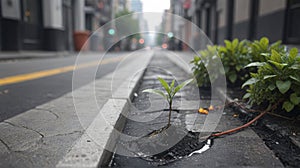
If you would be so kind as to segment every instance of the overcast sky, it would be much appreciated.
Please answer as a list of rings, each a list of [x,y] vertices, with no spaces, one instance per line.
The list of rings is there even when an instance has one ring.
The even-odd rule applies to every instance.
[[[141,0],[143,4],[143,11],[146,12],[162,12],[166,9],[169,9],[170,7],[170,0]]]

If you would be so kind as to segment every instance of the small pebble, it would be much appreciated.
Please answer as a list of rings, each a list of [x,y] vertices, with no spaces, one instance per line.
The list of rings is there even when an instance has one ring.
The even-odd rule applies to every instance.
[[[279,143],[280,142],[276,142],[274,143],[278,145]]]

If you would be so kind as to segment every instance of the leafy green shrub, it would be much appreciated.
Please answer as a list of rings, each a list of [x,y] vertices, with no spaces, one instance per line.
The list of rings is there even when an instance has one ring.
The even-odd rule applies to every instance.
[[[224,68],[227,80],[232,84],[236,83],[238,81],[244,82],[249,78],[249,74],[243,70],[243,67],[250,63],[251,60],[248,55],[247,45],[247,41],[241,41],[240,43],[238,39],[234,39],[232,42],[227,40],[224,40],[225,46],[207,46],[206,50],[199,51],[200,57],[196,55],[191,62],[194,65],[192,69],[195,77],[197,80],[198,86],[210,86],[210,83],[213,83],[220,75],[224,75],[220,69],[219,69],[214,60],[219,59],[222,61]],[[208,70],[214,73],[208,74]]]
[[[277,103],[280,99],[283,102],[279,105],[287,112],[289,112],[294,109],[295,106],[300,106],[300,58],[298,55],[298,51],[296,48],[292,48],[289,52],[279,52],[275,50],[271,50],[271,54],[265,57],[265,62],[253,62],[245,67],[257,67],[258,71],[255,73],[251,73],[251,78],[244,83],[242,87],[248,86],[247,92],[244,96],[245,99],[249,98],[251,104],[255,104],[259,105],[263,103],[266,103],[270,105]]]
[[[243,82],[249,78],[249,73],[245,72],[243,67],[250,63],[251,62],[251,58],[249,57],[248,52],[247,41],[241,41],[240,43],[238,39],[235,39],[231,42],[227,40],[224,41],[225,45],[226,46],[220,46],[218,50],[219,55],[222,61],[226,75],[226,77],[232,85],[238,81]]]
[[[210,82],[214,82],[218,77],[223,72],[218,73],[216,71],[216,67],[214,59],[220,58],[223,64],[227,80],[231,84],[239,85],[244,82],[250,78],[250,72],[258,72],[256,67],[249,68],[245,70],[245,66],[252,62],[264,62],[268,60],[271,55],[271,51],[273,50],[283,55],[286,51],[286,48],[283,44],[282,46],[280,41],[270,44],[268,38],[263,37],[259,40],[256,40],[252,42],[246,41],[244,40],[240,42],[237,38],[232,41],[224,40],[225,45],[213,46],[207,46],[206,50],[199,51],[201,57],[195,56],[191,63],[194,65],[192,69],[195,76],[197,80],[198,86],[210,86]],[[216,72],[216,73],[208,74],[208,70],[211,72]]]
[[[218,47],[219,46],[207,46],[207,48],[208,49],[199,51],[201,57],[197,56],[196,55],[192,61],[190,62],[194,64],[194,65],[192,69],[194,75],[197,80],[198,87],[199,86],[209,87],[212,81],[212,84],[218,77],[218,73],[216,73],[208,74],[208,69],[210,72],[214,72],[215,69],[216,71],[216,65],[214,65],[215,61],[213,60],[218,59],[219,59],[217,51]]]

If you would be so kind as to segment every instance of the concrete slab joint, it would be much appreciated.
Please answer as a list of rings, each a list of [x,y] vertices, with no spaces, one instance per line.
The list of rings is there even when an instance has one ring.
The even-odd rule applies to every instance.
[[[72,148],[70,152],[60,161],[57,167],[97,167],[98,163],[104,164],[108,164],[112,155],[112,152],[115,146],[118,137],[116,133],[115,129],[121,129],[125,124],[125,120],[119,120],[119,112],[124,113],[128,110],[128,104],[127,100],[121,100],[109,99],[103,107],[95,119],[85,132],[75,144]]]
[[[110,162],[117,142],[120,135],[122,131],[125,126],[127,113],[129,112],[129,103],[143,76],[144,71],[148,65],[153,55],[153,52],[150,53],[148,55],[147,52],[143,58],[137,58],[127,66],[122,67],[122,69],[118,71],[123,74],[118,74],[114,76],[118,81],[119,78],[123,79],[122,84],[117,87],[116,91],[112,94],[112,98],[108,99],[108,100],[101,109],[99,113],[85,131],[83,135],[77,140],[75,144],[69,152],[65,155],[63,159],[59,161],[56,167],[60,168],[75,167],[89,167],[108,166]],[[137,71],[141,71],[140,72],[136,74]]]

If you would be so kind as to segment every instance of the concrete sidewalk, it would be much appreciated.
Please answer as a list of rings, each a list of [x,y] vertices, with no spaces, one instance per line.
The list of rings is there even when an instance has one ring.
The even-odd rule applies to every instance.
[[[108,124],[114,125],[119,115],[120,109],[124,108],[135,87],[138,83],[146,67],[152,56],[153,51],[138,51],[126,56],[115,71],[98,80],[78,89],[59,98],[37,107],[0,123],[0,167],[55,167],[61,161],[59,166],[77,167],[88,162],[81,162],[80,157],[85,159],[91,156],[84,156],[83,149],[79,151],[79,160],[76,152],[74,162],[67,162],[69,157],[73,158],[73,154],[66,155],[70,150],[72,153],[72,146],[82,140],[85,135],[85,130],[89,130],[91,124],[93,127],[94,120],[98,121],[97,118],[101,117],[101,111],[103,108],[119,106],[111,118],[105,118]],[[102,123],[103,134],[96,134],[97,138],[102,138],[104,145],[106,144],[111,132],[110,125]],[[98,153],[93,153],[96,160],[88,160],[90,165],[98,164],[100,158],[103,151],[103,146],[95,145],[92,149],[96,149]],[[84,142],[92,142],[94,137]],[[117,101],[111,101],[112,98]]]

